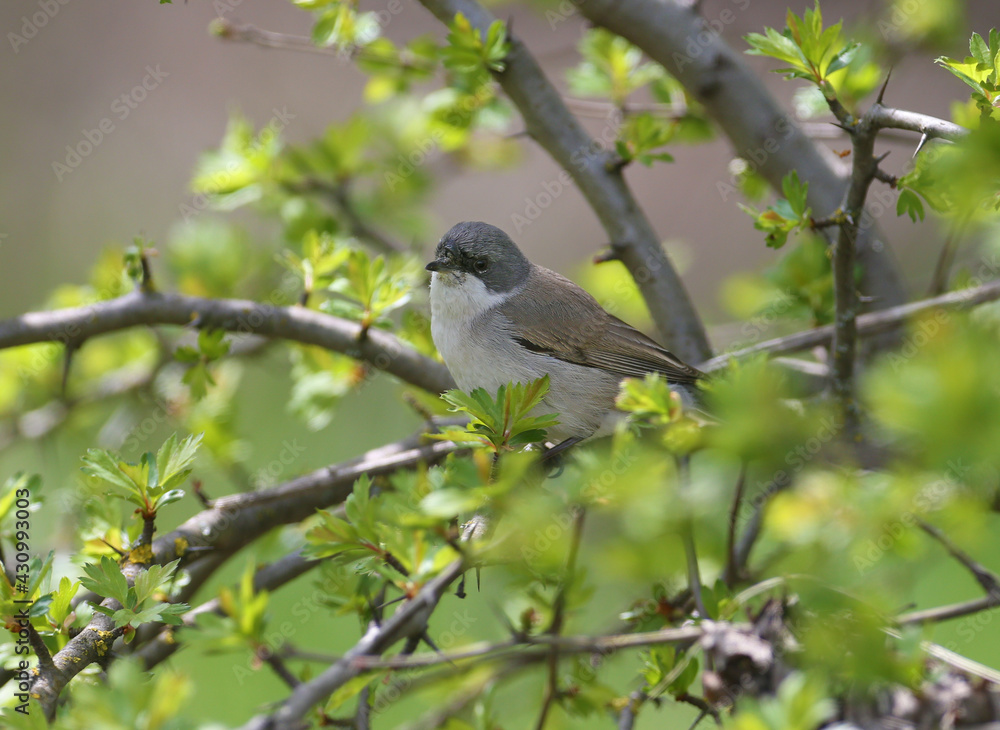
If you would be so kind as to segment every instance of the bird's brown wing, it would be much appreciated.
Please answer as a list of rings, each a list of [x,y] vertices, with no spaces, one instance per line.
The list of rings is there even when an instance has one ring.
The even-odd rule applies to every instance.
[[[663,374],[671,383],[692,384],[704,376],[702,372],[686,364],[660,345],[628,324],[606,312],[592,296],[568,280],[552,271],[535,266],[520,293],[497,308],[512,324],[512,335],[519,344],[530,351],[551,356],[567,362],[601,369],[624,376],[641,377],[650,372]]]

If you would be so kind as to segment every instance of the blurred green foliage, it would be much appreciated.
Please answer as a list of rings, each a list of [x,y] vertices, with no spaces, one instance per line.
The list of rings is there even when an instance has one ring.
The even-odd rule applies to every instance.
[[[302,654],[347,651],[378,613],[413,595],[461,555],[475,567],[477,588],[462,602],[448,594],[426,632],[445,652],[478,642],[540,637],[558,621],[566,635],[633,633],[753,616],[772,600],[785,600],[798,648],[774,697],[740,697],[725,723],[740,730],[811,728],[831,719],[844,691],[874,692],[891,682],[918,689],[931,673],[919,641],[938,638],[984,661],[994,657],[998,638],[977,624],[925,628],[892,640],[883,632],[905,605],[934,605],[981,594],[914,525],[931,521],[996,571],[1000,338],[995,308],[932,314],[911,323],[898,346],[875,357],[859,378],[866,442],[884,456],[873,468],[859,468],[834,408],[763,356],[733,363],[704,386],[710,420],[689,411],[661,378],[625,380],[617,404],[628,416],[611,438],[579,446],[554,472],[537,469],[537,445],[559,418],[544,409],[547,380],[504,386],[496,393],[407,394],[406,400],[371,367],[351,357],[307,345],[270,343],[208,329],[134,329],[85,342],[66,368],[62,343],[0,351],[0,447],[33,436],[82,456],[86,479],[54,485],[20,472],[0,487],[0,540],[6,557],[17,544],[16,490],[32,493],[32,517],[45,496],[75,533],[59,541],[59,551],[31,558],[26,585],[0,575],[0,617],[15,631],[16,595],[31,598],[30,624],[54,653],[94,615],[81,589],[118,599],[126,608],[111,613],[120,627],[176,620],[187,606],[173,601],[190,576],[185,565],[152,566],[128,586],[114,551],[137,553],[143,524],[130,511],[155,519],[159,534],[201,508],[185,492],[263,489],[347,455],[365,439],[450,409],[470,420],[436,435],[468,446],[434,466],[357,480],[344,504],[259,538],[237,568],[223,570],[205,590],[218,603],[177,635],[194,649],[149,675],[122,656],[101,677],[95,665],[72,682],[54,728],[172,728],[234,723],[288,693],[265,669],[275,655],[302,681],[319,671]],[[234,111],[218,148],[204,153],[190,182],[196,198],[166,244],[107,248],[84,284],[56,289],[45,308],[87,306],[144,287],[205,297],[237,297],[341,317],[365,337],[376,327],[432,357],[422,271],[412,253],[423,248],[431,228],[424,212],[440,163],[493,170],[519,160],[511,106],[498,93],[511,39],[499,20],[482,33],[458,15],[444,37],[384,38],[376,14],[344,0],[297,0],[313,19],[312,42],[344,53],[367,75],[366,106],[300,146],[285,143],[280,114],[260,127]],[[1000,35],[973,35],[969,59],[938,61],[973,90],[953,112],[972,132],[954,144],[927,143],[898,183],[897,214],[972,226],[995,221],[1000,160],[996,106]],[[841,23],[825,26],[819,5],[786,16],[787,28],[747,36],[750,52],[781,60],[781,73],[809,84],[796,103],[816,115],[833,99],[857,114],[898,46],[945,43],[959,24],[951,1],[922,3],[913,14],[892,3],[887,44],[858,43]],[[678,81],[620,36],[593,27],[579,41],[580,63],[568,72],[569,91],[607,105],[619,163],[669,161],[671,145],[709,140],[712,125]],[[724,297],[749,345],[768,333],[831,323],[834,311],[829,249],[815,234],[806,183],[791,172],[773,204],[744,208],[777,255],[767,272],[741,274],[726,285]],[[552,724],[602,728],[639,687],[657,701],[641,708],[658,724],[691,723],[690,695],[707,694],[705,650],[696,643],[561,658]],[[423,674],[372,670],[343,685],[323,707],[337,718],[367,701],[383,727],[408,721],[463,691],[478,693],[460,727],[521,726],[533,721],[546,677],[540,666],[499,678],[495,666],[463,662],[429,688]],[[638,290],[623,266],[587,267],[581,280],[611,312],[638,325],[649,323]],[[299,548],[318,563],[311,577],[274,592],[253,590],[255,569]],[[763,528],[747,573],[731,579],[731,541],[759,518]],[[694,535],[704,614],[692,607],[684,534]],[[763,198],[766,185],[749,164],[732,169],[747,200]],[[980,265],[950,279],[953,289],[997,275],[986,248]],[[6,709],[3,718],[12,727],[40,727],[38,707],[28,719]],[[463,526],[480,517],[487,525],[469,545],[459,542]],[[238,410],[249,399],[271,416],[259,425]],[[0,661],[15,667],[15,643],[0,643]],[[216,708],[221,683],[239,707]],[[252,212],[252,226],[229,215],[240,208]],[[304,459],[295,444],[317,431]],[[737,483],[745,488],[744,500],[731,507]],[[279,417],[282,406],[298,420],[293,427]]]

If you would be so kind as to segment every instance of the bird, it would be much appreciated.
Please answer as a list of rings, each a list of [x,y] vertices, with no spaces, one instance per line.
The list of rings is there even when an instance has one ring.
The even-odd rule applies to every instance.
[[[648,336],[606,311],[593,296],[564,276],[530,261],[502,229],[483,222],[468,221],[455,224],[441,239],[426,269],[431,272],[430,290],[431,332],[435,345],[459,388],[467,393],[479,387],[492,394],[509,382],[528,382],[549,375],[549,388],[537,412],[558,414],[559,423],[548,430],[547,436],[560,450],[583,440],[610,434],[624,414],[614,408],[621,380],[658,372],[690,404],[694,387],[705,375],[675,356]]]

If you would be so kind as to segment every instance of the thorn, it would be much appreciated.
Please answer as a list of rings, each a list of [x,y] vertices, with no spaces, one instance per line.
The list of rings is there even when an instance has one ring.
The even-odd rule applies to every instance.
[[[619,253],[615,249],[613,244],[608,244],[611,248],[595,255],[593,259],[593,264],[602,264],[610,261],[621,260]]]
[[[877,98],[876,103],[880,105],[882,104],[885,92],[890,79],[891,77],[892,69],[891,66],[884,81]]]
[[[123,551],[111,544],[103,538],[101,538],[101,542],[102,542],[108,547],[118,554],[120,558],[124,558],[126,556],[126,552]]]
[[[389,600],[377,605],[371,604],[370,605],[373,610],[383,611],[387,607],[399,602],[403,601],[407,599],[407,595],[403,595],[397,598]]]
[[[440,655],[444,653],[441,650],[433,641],[430,637],[426,630],[419,636],[433,651]],[[449,660],[448,662],[451,666],[455,667],[456,665],[453,661]]]
[[[929,138],[927,133],[923,133],[913,154],[911,159],[915,158],[921,150],[928,140]]]
[[[877,157],[876,157],[874,161],[876,165],[880,164],[883,161],[891,154],[891,150],[890,150]]]
[[[192,481],[192,488],[194,496],[195,496],[205,509],[211,509],[213,506],[213,500],[209,498],[207,494],[204,492],[202,482],[199,478]]]

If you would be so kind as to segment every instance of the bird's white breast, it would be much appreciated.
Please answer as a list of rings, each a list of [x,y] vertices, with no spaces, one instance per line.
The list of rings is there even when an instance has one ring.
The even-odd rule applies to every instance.
[[[513,340],[510,321],[494,309],[517,292],[501,294],[491,293],[477,277],[436,271],[431,280],[432,337],[459,388],[467,392],[482,387],[493,396],[501,385],[511,382],[526,383],[548,374],[550,378],[550,390],[543,403],[535,410],[539,413],[559,413],[560,425],[550,430],[549,435],[555,441],[572,436],[586,436],[595,432],[604,433],[612,423],[607,417],[611,409],[619,378],[608,373],[564,362],[555,358],[527,351]]]
[[[504,351],[510,348],[509,337],[499,337],[497,318],[482,316],[504,302],[509,294],[499,294],[489,291],[480,279],[470,275],[448,272],[436,272],[432,274],[430,299],[432,319],[431,329],[434,342],[459,387],[466,392],[480,386],[494,394],[499,385],[511,379]],[[501,373],[508,373],[506,378],[501,378]]]

